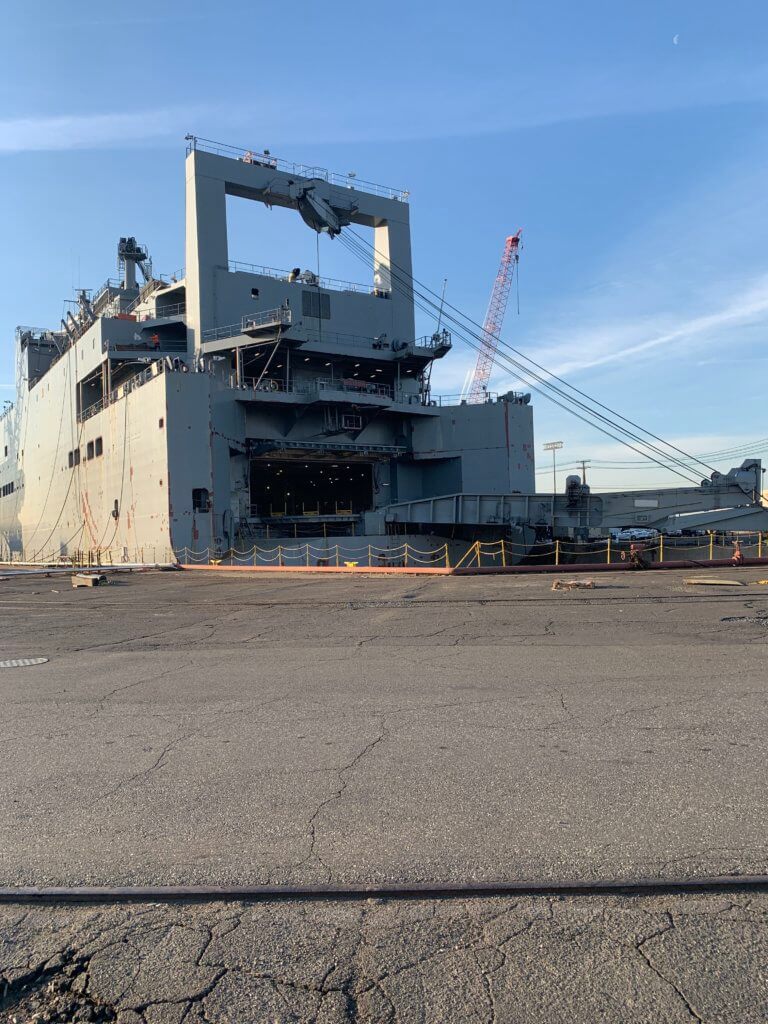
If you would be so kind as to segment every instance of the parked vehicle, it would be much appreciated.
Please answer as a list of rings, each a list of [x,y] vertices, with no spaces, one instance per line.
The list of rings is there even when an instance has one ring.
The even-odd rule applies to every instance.
[[[652,529],[648,529],[636,527],[632,527],[619,530],[610,530],[613,541],[620,542],[648,541],[655,540],[658,536],[658,531]]]

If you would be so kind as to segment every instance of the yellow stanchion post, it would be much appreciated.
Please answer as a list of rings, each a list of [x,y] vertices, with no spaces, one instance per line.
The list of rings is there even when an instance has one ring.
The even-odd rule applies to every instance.
[[[559,539],[556,539],[555,544],[555,564],[556,566],[560,564],[559,560],[560,556],[560,543]]]
[[[664,538],[663,534],[659,534],[659,561],[661,564],[664,560]]]
[[[404,566],[407,567],[408,565],[408,548],[409,546],[407,542],[404,545]]]
[[[713,560],[714,536],[714,535],[711,531],[709,537],[709,560]]]
[[[306,565],[309,566],[310,564],[310,547],[308,542],[305,546],[306,548]]]
[[[607,555],[607,564],[610,564],[611,558],[611,537],[609,533],[607,540],[607,549],[606,547]]]
[[[368,546],[368,566],[371,567],[372,563],[372,548],[370,544]]]
[[[501,548],[502,566],[506,568],[506,558],[505,545],[505,541],[503,538],[501,541]]]
[[[762,557],[762,532],[758,532],[758,558]]]
[[[338,542],[335,546],[335,552],[336,566],[338,569],[340,562],[340,548]]]
[[[450,569],[449,551],[447,542],[444,546],[445,560],[445,567]]]

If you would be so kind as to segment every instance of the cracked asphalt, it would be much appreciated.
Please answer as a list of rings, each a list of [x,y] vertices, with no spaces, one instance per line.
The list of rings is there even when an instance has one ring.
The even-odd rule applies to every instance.
[[[369,578],[153,573],[121,576],[107,588],[72,590],[61,577],[0,580],[2,658],[48,656],[46,665],[0,670],[0,885],[305,884],[582,880],[768,873],[766,793],[768,588],[756,585],[764,570],[720,571],[749,585],[737,588],[687,587],[688,572],[601,574],[596,591],[550,592],[551,577]],[[0,1004],[8,1020],[118,1020],[123,1024],[161,1024],[166,1021],[761,1021],[768,1018],[768,894],[719,896],[599,897],[291,902],[0,908]]]

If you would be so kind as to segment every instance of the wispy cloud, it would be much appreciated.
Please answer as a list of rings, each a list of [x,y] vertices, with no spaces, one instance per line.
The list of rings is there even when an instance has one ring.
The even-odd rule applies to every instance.
[[[535,359],[559,375],[567,374],[612,364],[621,364],[636,356],[660,349],[672,349],[675,356],[685,355],[694,344],[699,352],[707,343],[722,346],[725,331],[768,322],[768,273],[757,279],[723,308],[703,314],[686,317],[670,325],[668,321],[664,327],[645,322],[628,324],[620,322],[582,327],[551,339],[544,338],[536,347]]]
[[[0,153],[14,153],[31,151],[64,150],[83,148],[122,147],[164,137],[180,138],[199,111],[187,110],[158,109],[133,113],[55,116],[51,117],[34,117],[0,120]]]
[[[367,93],[340,94],[335,84],[318,91],[313,101],[327,113],[321,120],[306,117],[306,95],[292,92],[290,84],[255,107],[213,95],[185,109],[162,108],[133,112],[46,115],[0,120],[0,153],[134,146],[150,140],[179,138],[186,130],[217,131],[239,138],[257,128],[258,139],[244,139],[246,146],[267,138],[271,145],[309,145],[383,143],[476,137],[609,117],[634,116],[732,103],[768,103],[768,69],[707,68],[700,76],[668,72],[650,80],[644,75],[624,76],[622,89],[614,88],[618,69],[607,67],[600,71],[579,69],[576,88],[563,85],[567,79],[549,81],[544,73],[515,81],[516,102],[499,108],[497,96],[506,94],[511,86],[505,77],[468,83],[464,75],[444,75],[434,92],[408,77],[390,87],[388,111],[372,119]],[[451,118],[435,118],[435,109],[441,105],[450,105]]]
[[[545,369],[544,377],[553,374],[567,378],[584,371],[610,365],[629,364],[633,358],[655,350],[664,350],[668,358],[688,358],[691,348],[703,355],[708,345],[717,347],[721,356],[714,360],[697,360],[697,366],[721,361],[724,337],[731,331],[764,323],[768,331],[768,274],[764,274],[722,308],[705,313],[687,316],[671,322],[668,314],[654,318],[634,318],[630,321],[614,319],[575,324],[570,328],[553,328],[516,343],[518,349]],[[460,383],[477,358],[461,343],[449,366],[439,368],[435,376],[440,390],[460,389]],[[506,368],[503,345],[499,350],[491,386],[498,391],[520,386],[521,380]]]

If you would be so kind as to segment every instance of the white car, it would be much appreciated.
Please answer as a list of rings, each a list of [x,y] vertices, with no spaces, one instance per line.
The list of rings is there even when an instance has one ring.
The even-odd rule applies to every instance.
[[[655,540],[658,535],[658,531],[652,529],[636,528],[629,528],[621,530],[611,531],[613,539],[618,542],[648,541]]]

